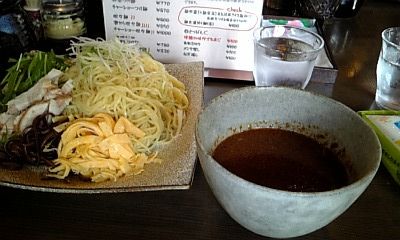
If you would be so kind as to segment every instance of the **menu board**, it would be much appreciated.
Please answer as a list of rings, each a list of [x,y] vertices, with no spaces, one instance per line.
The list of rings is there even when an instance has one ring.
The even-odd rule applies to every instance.
[[[204,61],[205,68],[230,70],[253,71],[253,46],[252,33],[260,24],[262,17],[263,0],[138,0],[103,0],[103,5],[106,39],[118,38],[121,42],[138,44],[149,51],[154,58],[164,63],[177,63],[199,61]]]

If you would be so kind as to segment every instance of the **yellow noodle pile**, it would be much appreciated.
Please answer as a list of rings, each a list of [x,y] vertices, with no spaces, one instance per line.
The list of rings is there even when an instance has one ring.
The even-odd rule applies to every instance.
[[[169,142],[181,132],[185,119],[185,112],[189,105],[184,84],[169,74],[161,63],[156,61],[147,53],[134,46],[122,43],[117,40],[112,41],[96,40],[85,38],[79,38],[78,42],[72,43],[71,48],[74,57],[74,64],[66,73],[64,78],[73,80],[74,86],[72,94],[72,101],[63,114],[67,116],[78,115],[84,117],[75,121],[64,131],[58,150],[58,158],[54,162],[56,166],[50,169],[50,176],[63,179],[73,172],[89,178],[93,181],[116,180],[119,176],[137,174],[143,171],[144,164],[152,162],[161,162],[157,157],[157,146]],[[116,124],[113,119],[117,120]]]
[[[107,113],[115,117],[124,116],[146,134],[141,140],[133,139],[133,147],[138,152],[151,152],[157,144],[170,142],[180,132],[184,122],[186,110],[189,104],[184,84],[168,73],[162,64],[154,60],[151,56],[135,47],[118,41],[107,41],[82,38],[79,42],[73,44],[72,49],[76,58],[76,65],[67,73],[74,81],[74,85],[72,105],[68,107],[67,114],[81,113],[85,116],[92,116],[97,113]]]

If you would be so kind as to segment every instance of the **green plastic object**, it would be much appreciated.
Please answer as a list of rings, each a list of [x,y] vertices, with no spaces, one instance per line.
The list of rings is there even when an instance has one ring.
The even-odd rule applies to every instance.
[[[390,174],[394,179],[396,183],[400,185],[400,111],[380,110],[372,110],[370,111],[362,111],[358,112],[363,119],[369,124],[376,133],[381,143],[382,147],[382,162]]]

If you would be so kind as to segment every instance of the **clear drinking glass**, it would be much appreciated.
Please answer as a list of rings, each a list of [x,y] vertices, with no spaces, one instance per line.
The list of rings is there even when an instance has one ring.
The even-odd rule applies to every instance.
[[[375,100],[378,106],[387,109],[400,110],[400,27],[394,27],[386,29],[382,33],[382,45],[376,71],[377,75],[377,86]]]
[[[254,73],[253,71],[256,86],[285,86],[304,89],[310,80],[316,59],[324,45],[324,41],[322,37],[315,33],[302,28],[281,25],[277,26],[269,26],[256,29],[254,33]]]

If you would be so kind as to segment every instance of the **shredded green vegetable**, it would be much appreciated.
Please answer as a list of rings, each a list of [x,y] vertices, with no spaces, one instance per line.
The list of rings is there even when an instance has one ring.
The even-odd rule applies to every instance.
[[[0,112],[3,112],[7,110],[6,103],[20,94],[32,87],[37,81],[48,73],[53,68],[64,71],[68,66],[65,56],[58,56],[53,52],[44,52],[35,50],[35,51],[28,52],[21,54],[18,60],[14,59],[10,59],[10,62],[16,63],[7,70],[7,73],[0,83]]]

